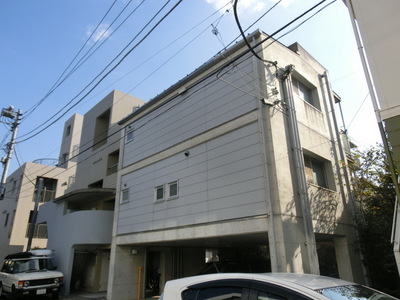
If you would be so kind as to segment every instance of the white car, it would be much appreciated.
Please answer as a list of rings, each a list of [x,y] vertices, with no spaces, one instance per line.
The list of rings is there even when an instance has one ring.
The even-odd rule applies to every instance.
[[[58,299],[59,295],[59,290],[63,283],[63,274],[55,269],[52,264],[51,257],[48,255],[50,250],[36,250],[29,252],[23,252],[9,255],[5,257],[5,261],[0,273],[0,296],[3,294],[8,294],[13,298],[24,295],[38,295],[51,294],[53,299]]]
[[[173,280],[167,282],[160,300],[252,300],[318,300],[316,299],[325,300],[391,300],[398,299],[361,285],[334,278],[307,274],[281,273],[250,274],[248,273],[219,273],[217,274],[203,275]]]

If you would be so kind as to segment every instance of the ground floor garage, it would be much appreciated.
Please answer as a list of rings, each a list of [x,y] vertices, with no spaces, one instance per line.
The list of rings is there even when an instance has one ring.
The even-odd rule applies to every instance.
[[[162,291],[164,285],[168,280],[201,274],[224,272],[272,272],[271,265],[270,248],[267,231],[252,234],[223,236],[211,238],[171,241],[162,243],[134,244],[118,245],[113,249],[114,253],[111,254],[113,267],[110,273],[110,282],[108,292],[108,299],[141,299],[159,295]],[[316,238],[320,269],[321,274],[340,278],[340,274],[346,267],[342,265],[346,259],[338,257],[349,251],[342,248],[348,244],[343,242],[343,237],[339,236],[318,234]],[[347,264],[347,272],[351,272],[351,264]],[[297,259],[293,256],[292,261]]]

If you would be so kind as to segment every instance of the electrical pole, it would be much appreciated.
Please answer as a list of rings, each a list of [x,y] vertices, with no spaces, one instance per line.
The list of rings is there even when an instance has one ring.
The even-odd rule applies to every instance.
[[[2,164],[3,162],[4,167],[1,179],[0,186],[0,200],[3,200],[5,195],[5,188],[7,176],[9,168],[9,166],[13,151],[18,127],[22,114],[21,110],[15,111],[13,106],[8,107],[10,108],[3,108],[1,113],[1,117],[2,116],[12,119],[15,119],[13,123],[11,123],[11,127],[12,135],[10,142],[7,145],[6,149],[7,153],[6,157],[1,159]]]
[[[37,187],[36,192],[35,203],[34,208],[30,222],[28,238],[28,242],[26,251],[30,251],[36,223],[37,219],[38,210],[38,206],[41,198],[43,187],[43,178],[39,178]]]

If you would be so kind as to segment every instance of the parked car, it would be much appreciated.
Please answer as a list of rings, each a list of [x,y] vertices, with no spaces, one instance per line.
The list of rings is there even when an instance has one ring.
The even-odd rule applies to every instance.
[[[13,298],[24,295],[38,295],[51,294],[53,299],[58,299],[60,287],[63,285],[63,274],[53,267],[50,250],[35,250],[28,252],[22,252],[9,255],[5,257],[5,261],[0,273],[0,295],[6,294],[11,296]]]
[[[266,260],[256,259],[245,259],[241,260],[235,259],[224,259],[217,262],[211,262],[207,263],[205,267],[200,271],[198,275],[210,274],[217,273],[261,273],[270,272],[271,270],[270,266],[270,262]]]
[[[224,300],[233,300],[237,299],[244,300],[285,300],[289,299],[298,300],[362,300],[391,300],[398,299],[385,294],[362,285],[357,284],[334,278],[316,275],[287,273],[265,273],[261,274],[239,273],[220,273],[216,274],[202,275],[168,281],[165,286],[164,291],[159,300]]]

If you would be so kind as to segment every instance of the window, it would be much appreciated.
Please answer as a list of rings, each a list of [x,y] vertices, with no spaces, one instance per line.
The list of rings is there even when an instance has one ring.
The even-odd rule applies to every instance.
[[[295,78],[292,78],[292,84],[294,92],[303,100],[310,104],[311,105],[319,109],[318,103],[315,100],[313,96],[313,89],[309,87]]]
[[[41,203],[45,203],[51,201],[55,199],[57,183],[57,179],[48,178],[42,177],[37,177],[36,184],[36,188],[32,201],[36,201],[37,191],[38,193],[37,188],[39,184],[39,179],[41,178],[43,179],[43,183],[42,190],[38,192],[40,193],[40,197],[39,202]]]
[[[129,142],[133,140],[134,138],[134,131],[133,129],[129,129],[130,127],[129,125],[128,131],[126,133],[126,142]]]
[[[61,165],[67,162],[68,160],[68,153],[64,153],[63,155],[62,153],[61,164]]]
[[[164,186],[162,185],[155,188],[155,199],[157,202],[165,200],[164,199]]]
[[[9,239],[11,236],[13,227],[16,213],[16,211],[14,208],[13,213],[11,221],[9,230],[8,237]]]
[[[97,149],[103,145],[105,145],[107,142],[109,125],[110,121],[110,109],[106,110],[103,114],[96,118],[94,135],[93,142],[93,150]]]
[[[328,188],[326,179],[324,163],[318,160],[305,155],[304,158],[305,166],[305,170],[307,182],[313,184],[317,185],[321,187]]]
[[[122,189],[121,196],[121,202],[128,202],[129,200],[129,189],[124,189],[123,191]]]
[[[35,224],[32,238],[45,239],[48,237],[47,234],[47,223],[41,223],[39,224]],[[31,210],[30,213],[27,226],[26,233],[26,237],[29,238],[29,234],[30,228],[32,222],[33,216],[33,212],[35,212]]]
[[[167,184],[168,192],[168,199],[173,199],[178,197],[178,182],[176,181],[172,182]]]
[[[116,173],[118,170],[119,152],[119,150],[109,154],[108,156],[107,165],[107,169],[106,174],[109,175]]]
[[[71,125],[70,125],[66,127],[66,132],[65,136],[69,136],[71,132]]]
[[[7,226],[9,217],[9,213],[7,213],[5,217],[5,221],[4,226],[5,228]]]
[[[219,287],[209,287],[198,289],[190,289],[182,292],[182,299],[189,300],[206,300],[210,299],[217,300],[224,300],[228,299],[233,300],[237,299],[238,300],[242,299],[242,287],[226,286]]]

